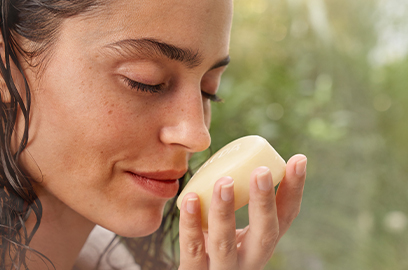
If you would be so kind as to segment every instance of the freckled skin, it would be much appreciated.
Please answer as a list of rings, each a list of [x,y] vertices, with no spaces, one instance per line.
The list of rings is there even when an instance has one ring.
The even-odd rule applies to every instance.
[[[20,59],[32,93],[32,105],[28,144],[19,161],[30,178],[43,207],[41,224],[29,247],[44,254],[60,270],[71,270],[80,251],[93,227],[98,224],[122,236],[135,237],[151,234],[159,227],[165,202],[177,191],[177,182],[173,185],[144,178],[139,175],[167,171],[166,179],[180,177],[187,168],[188,161],[192,154],[206,149],[210,143],[209,128],[211,117],[210,98],[217,90],[221,75],[229,61],[228,52],[233,1],[223,0],[186,1],[182,0],[113,0],[92,14],[84,14],[64,20],[46,66],[39,75],[34,65],[30,67]],[[272,182],[272,175],[262,167],[255,169],[250,176],[250,201],[248,206],[249,226],[243,230],[236,230],[233,200],[224,200],[232,194],[231,178],[223,177],[216,182],[209,212],[209,234],[203,234],[197,194],[187,193],[180,210],[179,236],[180,244],[180,269],[263,269],[280,239],[299,212],[306,172],[307,157],[296,155],[287,161],[285,177],[280,184],[276,197],[274,189],[264,190],[260,187]],[[39,257],[31,256],[27,262],[30,269],[54,268]],[[15,129],[14,144],[20,138],[24,121],[20,114]],[[24,82],[17,72],[13,76],[19,89],[24,89]],[[29,232],[35,223],[33,213],[25,223]],[[160,191],[166,192],[165,187],[174,187],[168,196],[160,195]]]
[[[99,11],[98,16],[83,17],[83,15],[66,19],[62,26],[50,60],[39,80],[36,75],[36,70],[26,66],[26,73],[32,93],[32,105],[29,142],[20,162],[30,176],[44,206],[44,224],[53,217],[51,213],[70,211],[71,220],[82,219],[92,224],[99,224],[123,236],[142,236],[154,232],[160,224],[164,206],[168,199],[157,197],[143,190],[129,179],[127,171],[153,172],[165,170],[183,171],[187,169],[187,162],[192,153],[205,150],[209,146],[210,102],[201,95],[201,85],[216,85],[205,90],[212,94],[216,93],[223,67],[210,71],[212,65],[228,55],[232,5],[230,1],[208,0],[192,3],[188,1],[164,1],[160,0],[138,1],[118,0],[114,5]],[[118,54],[107,52],[105,45],[125,39],[152,38],[178,47],[200,52],[203,62],[192,69],[182,63],[165,58],[147,59],[148,65],[159,72],[141,74],[145,77],[159,76],[162,81],[168,83],[169,88],[158,94],[145,93],[132,89],[123,80],[123,76],[118,71],[121,66],[130,62],[131,70],[139,70],[140,59],[124,59]],[[20,118],[16,134],[17,139],[22,127]]]

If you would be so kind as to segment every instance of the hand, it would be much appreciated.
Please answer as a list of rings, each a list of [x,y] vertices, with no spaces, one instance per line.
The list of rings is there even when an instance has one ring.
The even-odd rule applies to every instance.
[[[259,167],[253,171],[250,178],[249,224],[244,230],[235,230],[235,220],[233,190],[233,179],[229,177],[223,177],[216,182],[209,212],[209,229],[208,234],[203,232],[201,228],[201,216],[198,196],[194,193],[190,193],[185,196],[182,203],[179,228],[180,240],[180,265],[179,270],[254,270],[263,269],[272,255],[279,240],[288,229],[299,212],[306,174],[306,164],[307,160],[304,155],[295,155],[287,162],[286,175],[280,184],[276,197],[272,182],[272,175],[267,167]]]

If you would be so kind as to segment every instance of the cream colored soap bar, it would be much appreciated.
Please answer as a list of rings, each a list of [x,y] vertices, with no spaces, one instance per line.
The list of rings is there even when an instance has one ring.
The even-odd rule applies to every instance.
[[[206,161],[190,180],[177,199],[177,206],[180,208],[184,196],[190,192],[194,192],[198,194],[201,203],[202,225],[203,229],[207,231],[208,225],[208,214],[214,185],[217,180],[224,176],[231,176],[234,180],[235,211],[249,202],[249,182],[252,171],[258,167],[265,166],[269,168],[272,174],[273,181],[275,186],[283,179],[286,169],[286,162],[265,139],[259,136],[253,135],[240,138],[228,144],[215,153],[211,158]]]

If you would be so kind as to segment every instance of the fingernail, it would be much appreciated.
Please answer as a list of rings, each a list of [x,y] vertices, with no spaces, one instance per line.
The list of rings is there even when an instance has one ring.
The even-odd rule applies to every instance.
[[[299,176],[303,176],[305,173],[306,172],[307,158],[305,158],[301,160],[296,163],[296,168],[295,166],[296,174]]]
[[[228,202],[226,201],[231,201],[233,198],[234,189],[233,184],[234,186],[234,182],[231,182],[233,183],[222,185],[221,188],[221,198],[222,200]]]
[[[196,198],[191,198],[187,200],[186,209],[188,213],[192,214],[196,213],[197,209],[196,204],[197,204],[197,200],[199,199]]]
[[[259,189],[265,191],[267,191],[271,189],[272,187],[272,181],[271,174],[269,169],[266,169],[266,170],[262,172],[257,174],[257,184]]]

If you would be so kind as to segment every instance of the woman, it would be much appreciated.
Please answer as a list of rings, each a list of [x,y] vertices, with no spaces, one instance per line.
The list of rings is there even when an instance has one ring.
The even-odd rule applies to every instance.
[[[72,269],[76,259],[95,223],[123,237],[138,237],[150,235],[160,227],[165,203],[177,194],[181,177],[187,172],[188,161],[193,153],[209,148],[210,101],[215,99],[221,75],[229,61],[228,53],[233,1],[221,0],[182,1],[178,0],[52,0],[1,0],[1,30],[2,82],[1,93],[2,125],[1,150],[1,250],[0,269],[45,269],[54,267],[59,270]],[[262,269],[272,254],[278,240],[286,231],[299,210],[305,176],[306,158],[297,154],[288,161],[286,178],[282,181],[276,200],[271,183],[271,173],[265,168],[257,168],[251,178],[250,225],[244,230],[236,231],[233,207],[232,178],[220,178],[215,186],[207,237],[200,229],[199,201],[196,194],[190,193],[184,199],[180,215],[180,269]]]

